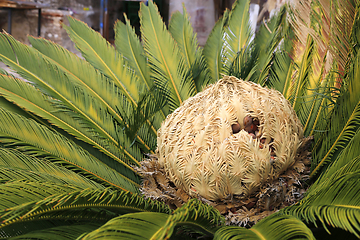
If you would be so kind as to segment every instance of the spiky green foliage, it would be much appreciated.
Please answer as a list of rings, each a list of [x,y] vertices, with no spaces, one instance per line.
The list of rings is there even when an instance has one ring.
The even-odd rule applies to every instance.
[[[142,24],[141,27],[142,36],[144,39],[144,49],[147,54],[150,67],[152,70],[151,78],[158,87],[168,94],[169,110],[172,111],[179,107],[182,102],[194,94],[196,90],[194,80],[188,73],[189,71],[189,66],[185,64],[184,57],[181,55],[180,50],[171,35],[167,30],[161,18],[158,13],[157,7],[150,0],[149,7],[141,6],[140,16]]]
[[[183,57],[189,72],[188,73],[195,82],[196,89],[196,93],[201,91],[210,81],[209,72],[205,65],[205,60],[203,54],[202,55],[203,50],[199,47],[197,39],[190,22],[189,21],[189,16],[184,7],[182,15],[180,12],[175,12],[172,16],[169,25],[169,31],[176,42]]]
[[[223,227],[217,231],[214,237],[215,240],[242,239],[256,240],[267,239],[315,239],[310,229],[306,228],[306,226],[303,222],[296,218],[291,216],[274,214],[273,216],[265,219],[260,222],[250,229],[241,228],[237,227]]]
[[[186,225],[197,229],[203,234],[212,236],[216,231],[218,227],[223,221],[223,217],[214,209],[202,203],[196,199],[192,199],[181,207],[176,210],[170,215],[162,213],[135,213],[123,215],[113,219],[97,230],[90,233],[85,236],[84,239],[163,239],[167,239],[171,237],[177,227]]]
[[[225,28],[227,24],[229,16],[228,10],[226,10],[221,18],[217,21],[208,38],[204,47],[203,52],[206,63],[206,67],[209,69],[210,75],[210,83],[214,83],[216,81],[221,78],[221,74],[224,70],[223,59],[224,37]]]
[[[360,211],[359,184],[360,129],[359,106],[359,31],[360,25],[358,1],[314,0],[309,4],[285,6],[270,20],[260,26],[254,37],[250,28],[248,12],[250,1],[236,0],[231,11],[226,11],[216,24],[203,48],[199,46],[186,11],[174,13],[167,30],[154,3],[149,0],[149,6],[140,5],[141,37],[137,36],[128,19],[116,23],[115,48],[97,33],[78,20],[69,17],[70,26],[64,27],[84,59],[45,39],[29,37],[32,48],[20,43],[6,33],[0,34],[0,59],[24,79],[19,79],[0,69],[0,236],[22,239],[131,238],[159,239],[177,237],[185,239],[211,237],[218,239],[275,239],[314,238],[311,231],[314,226],[331,232],[335,229],[346,230],[358,238],[360,229],[358,221]],[[312,159],[312,177],[307,184],[313,184],[300,202],[264,219],[250,229],[224,226],[224,221],[217,210],[195,199],[175,210],[155,200],[144,199],[139,193],[141,178],[134,169],[147,154],[156,152],[156,133],[162,121],[184,101],[220,78],[222,73],[232,75],[279,90],[292,104],[304,127],[305,136],[314,135],[315,140]]]

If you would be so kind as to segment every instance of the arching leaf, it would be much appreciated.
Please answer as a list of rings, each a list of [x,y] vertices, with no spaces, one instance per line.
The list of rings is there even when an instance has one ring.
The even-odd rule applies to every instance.
[[[113,219],[108,222],[102,226],[98,229],[86,235],[83,239],[122,239],[160,239],[157,235],[158,231],[166,222],[169,216],[169,215],[162,213],[157,213],[150,212],[146,213],[133,213],[124,215]]]
[[[26,82],[7,76],[0,76],[0,94],[4,96],[6,99],[15,103],[19,106],[27,110],[28,112],[45,119],[54,125],[64,130],[79,139],[91,145],[91,148],[94,147],[98,148],[101,152],[105,153],[112,160],[105,161],[105,155],[101,158],[109,165],[114,166],[115,164],[110,161],[115,161],[122,164],[126,168],[133,170],[128,164],[125,157],[119,154],[119,149],[115,146],[92,132],[88,128],[84,127],[84,123],[77,118],[70,115],[65,111],[60,111],[53,102],[54,100]],[[120,171],[122,169],[116,168]]]
[[[216,231],[218,224],[221,224],[223,220],[220,214],[214,209],[202,203],[196,199],[192,199],[180,208],[176,210],[170,215],[159,213],[132,213],[123,215],[113,219],[98,229],[86,235],[83,239],[94,239],[92,238],[109,239],[129,238],[136,239],[169,239],[173,234],[176,226],[185,225],[189,226],[191,228],[195,228],[203,234],[201,235],[207,235],[212,236]]]
[[[225,36],[224,38],[225,42],[225,46],[224,53],[226,57],[226,62],[223,64],[227,67],[225,68],[229,70],[238,53],[244,51],[248,46],[251,39],[252,32],[250,27],[249,16],[249,9],[250,1],[243,1],[237,0],[233,5],[229,17],[228,24],[225,29]],[[224,70],[223,74],[229,74],[228,70]],[[242,66],[242,63],[238,64]]]
[[[214,237],[214,240],[224,240],[247,239],[251,240],[284,239],[315,239],[310,229],[302,222],[298,219],[294,217],[286,215],[277,215],[275,214],[262,220],[254,226],[249,229],[238,227],[227,226],[222,228],[217,231]]]
[[[183,7],[183,13],[178,12],[178,11],[172,14],[169,25],[169,31],[176,42],[183,57],[186,65],[190,72],[187,74],[190,74],[196,86],[196,90],[194,94],[201,91],[209,82],[209,73],[206,67],[205,60],[203,55],[202,50],[199,46],[197,39],[190,21],[188,13],[186,11],[185,7]]]
[[[122,58],[115,50],[101,35],[90,28],[83,23],[73,18],[68,18],[71,27],[64,26],[72,40],[83,56],[86,60],[108,77],[121,89],[126,97],[132,102],[136,104],[139,99],[139,94],[143,92],[143,86],[139,84],[138,77],[129,71]]]
[[[34,195],[26,194],[23,197],[23,203],[18,205],[11,204],[7,208],[0,210],[0,220],[1,218],[0,230],[9,231],[18,225],[31,223],[36,220],[46,222],[55,219],[60,220],[56,225],[63,225],[68,221],[90,222],[94,219],[99,219],[103,223],[121,214],[131,212],[154,212],[163,214],[170,213],[170,209],[166,205],[159,202],[144,199],[137,195],[122,191],[113,191],[109,189],[76,189],[69,185],[62,184],[55,184],[52,190],[50,185],[46,188],[42,188],[47,184],[42,184],[37,187],[35,182],[29,182],[24,185],[30,190],[41,190]],[[13,190],[17,192],[20,191],[16,188],[22,184],[15,182],[7,184],[0,185],[0,187],[4,192]],[[68,190],[61,193],[54,193],[62,188],[66,189],[68,185]],[[50,227],[46,225],[44,229]]]
[[[32,120],[29,120],[0,108],[0,122],[2,123],[0,126],[0,142],[10,146],[15,145],[17,149],[36,156],[43,156],[52,161],[61,162],[74,170],[78,171],[90,178],[105,185],[117,188],[129,190],[133,192],[138,192],[137,183],[130,179],[110,168],[96,159],[86,151],[61,135],[54,132],[39,124]],[[127,173],[131,176],[131,172],[127,172]]]
[[[93,223],[83,223],[81,224],[77,223],[61,226],[55,227],[51,227],[44,229],[35,231],[36,227],[35,226],[31,226],[32,231],[28,233],[23,234],[19,236],[13,236],[9,235],[7,236],[12,238],[10,239],[23,240],[28,239],[47,240],[51,240],[55,239],[60,240],[71,240],[76,239],[82,235],[87,232],[90,232],[94,230],[99,227],[99,225],[101,224],[92,222]],[[28,227],[29,229],[29,226],[25,226]],[[24,232],[19,232],[22,233]]]
[[[62,111],[66,111],[69,116],[80,119],[84,129],[89,130],[91,129],[90,133],[104,140],[110,145],[118,145],[118,140],[117,130],[113,123],[112,117],[107,111],[99,102],[94,100],[87,92],[82,90],[75,81],[64,72],[62,67],[50,61],[44,56],[32,48],[20,43],[10,36],[3,33],[0,38],[0,48],[12,48],[16,51],[5,52],[0,54],[0,58],[19,73],[23,77],[34,83],[51,96],[56,99],[52,102]],[[128,157],[129,162],[133,162],[137,164],[142,155],[138,148],[135,147],[126,149],[122,152]],[[129,140],[125,138],[121,139],[125,142]]]
[[[150,80],[150,68],[147,63],[147,61],[143,47],[138,37],[135,32],[134,28],[130,24],[130,20],[125,16],[125,24],[119,20],[115,24],[115,43],[116,49],[124,58],[124,59],[128,64],[134,71],[139,78],[139,80],[145,85],[147,90],[150,90],[153,86],[154,83]]]
[[[210,83],[214,83],[221,78],[220,74],[224,72],[223,58],[226,57],[223,55],[224,43],[224,35],[225,27],[227,24],[229,16],[228,10],[226,10],[221,18],[217,21],[208,38],[204,47],[203,52],[207,66],[210,72]]]
[[[72,84],[77,86],[88,95],[96,101],[102,109],[106,109],[113,118],[118,121],[122,121],[121,117],[117,111],[124,103],[123,98],[121,93],[114,83],[96,70],[87,62],[64,48],[44,39],[29,37],[32,46],[49,58],[48,60],[53,62],[57,66],[67,75]],[[152,148],[147,145],[149,144],[144,142],[143,137],[137,136],[143,147],[148,151]],[[139,155],[134,156],[139,160]],[[154,134],[157,132],[153,130],[152,133]],[[129,147],[128,145],[123,147]]]
[[[195,90],[195,85],[190,75],[188,75],[189,70],[185,63],[177,45],[166,28],[160,17],[156,6],[150,0],[149,6],[141,5],[140,14],[142,38],[143,38],[145,51],[148,58],[151,70],[151,79],[154,81],[157,88],[161,89],[168,94],[168,101],[171,112],[177,108],[183,101],[192,96]]]
[[[360,85],[357,80],[360,75],[359,67],[360,57],[357,45],[355,45],[351,57],[352,61],[350,65],[346,79],[347,84],[343,85],[341,89],[337,91],[338,96],[336,102],[336,103],[331,112],[331,116],[326,124],[327,131],[322,134],[318,137],[314,147],[316,155],[315,156],[311,176],[315,176],[323,167],[334,160],[349,143],[355,135],[360,126],[360,100],[359,95],[355,93],[360,89]],[[355,43],[359,42],[355,33],[353,35]]]
[[[293,206],[283,209],[282,212],[296,216],[305,221],[317,225],[318,220],[326,230],[327,225],[343,229],[352,233],[359,238],[360,225],[357,220],[360,216],[360,199],[357,197],[360,192],[359,181],[360,173],[358,170],[355,172],[344,174],[337,174],[311,190],[308,195],[297,204]]]
[[[135,32],[134,28],[130,24],[130,22],[125,15],[126,25],[120,21],[115,22],[115,40],[116,50],[123,56],[125,61],[134,71],[139,78],[139,81],[142,82],[146,86],[146,90],[152,92],[154,88],[154,82],[150,78],[150,69],[143,46]],[[162,108],[158,115],[153,122],[155,128],[157,129],[160,127],[161,121],[165,119],[166,116]]]
[[[45,182],[69,184],[80,187],[85,188],[90,188],[103,189],[103,186],[61,166],[55,164],[45,159],[40,159],[27,155],[15,150],[10,149],[0,148],[0,183],[5,183],[11,181],[22,181]]]

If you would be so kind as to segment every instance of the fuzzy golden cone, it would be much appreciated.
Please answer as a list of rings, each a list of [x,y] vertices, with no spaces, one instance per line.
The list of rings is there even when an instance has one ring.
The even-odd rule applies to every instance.
[[[225,76],[221,80],[184,102],[181,106],[166,118],[158,132],[158,159],[160,167],[164,169],[168,177],[177,187],[193,197],[201,197],[213,201],[227,199],[232,196],[239,198],[246,197],[258,190],[262,185],[277,178],[295,162],[294,158],[303,137],[303,128],[294,111],[288,102],[278,91],[262,87],[257,84],[240,80],[234,77]]]

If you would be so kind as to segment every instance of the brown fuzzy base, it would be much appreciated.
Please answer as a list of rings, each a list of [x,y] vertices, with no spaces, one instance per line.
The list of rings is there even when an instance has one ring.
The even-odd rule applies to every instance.
[[[246,227],[250,227],[263,218],[287,206],[293,205],[302,198],[308,187],[303,183],[308,179],[310,170],[311,156],[310,147],[313,137],[309,137],[303,139],[297,155],[295,159],[295,163],[276,180],[269,183],[264,184],[260,189],[250,196],[246,198],[238,198],[230,195],[228,199],[220,201],[210,201],[199,196],[198,199],[218,209],[224,216],[228,225],[234,225]],[[141,162],[141,167],[136,169],[143,177],[143,184],[141,190],[145,197],[158,200],[164,202],[174,209],[180,207],[191,198],[189,195],[181,189],[179,189],[167,178],[164,170],[159,166],[156,155],[152,155],[147,159]]]

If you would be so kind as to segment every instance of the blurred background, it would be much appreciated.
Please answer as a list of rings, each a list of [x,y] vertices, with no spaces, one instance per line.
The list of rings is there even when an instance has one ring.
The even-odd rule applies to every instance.
[[[95,30],[100,32],[111,44],[114,40],[114,34],[113,27],[116,20],[124,21],[124,13],[129,18],[137,33],[140,34],[140,26],[138,12],[142,1],[145,5],[148,1],[132,0],[23,0],[19,0],[15,1],[7,0],[0,0],[0,29],[10,33],[18,40],[28,45],[27,35],[40,36],[59,44],[71,51],[76,52],[75,48],[73,44],[62,27],[62,23],[67,24],[67,16],[72,16],[83,21]],[[157,5],[165,23],[167,24],[173,12],[177,11],[181,12],[184,4],[190,16],[194,30],[197,34],[200,45],[204,45],[208,35],[213,27],[216,21],[222,14],[226,8],[231,9],[234,0],[153,0]],[[255,31],[258,23],[266,19],[277,11],[282,4],[290,0],[252,0],[250,8],[252,27]]]

